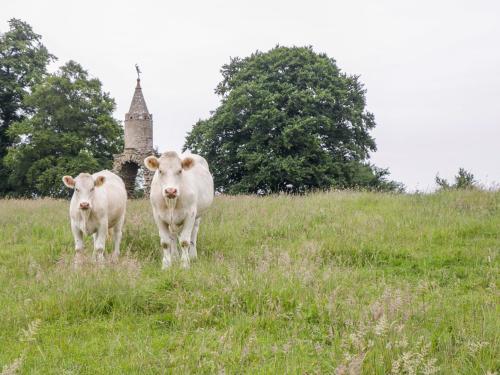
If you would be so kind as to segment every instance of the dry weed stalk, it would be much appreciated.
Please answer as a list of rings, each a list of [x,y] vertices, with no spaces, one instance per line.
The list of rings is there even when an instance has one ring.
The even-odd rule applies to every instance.
[[[23,350],[19,356],[10,364],[4,365],[0,374],[1,375],[13,375],[17,373],[21,368],[29,350],[29,345],[36,341],[36,336],[40,328],[41,324],[41,319],[36,319],[29,323],[27,329],[22,329],[20,335],[19,340],[28,344]]]
[[[419,339],[413,351],[407,349],[409,345],[408,341],[403,333],[405,323],[411,314],[411,297],[409,293],[398,289],[394,290],[387,288],[378,300],[373,303],[362,316],[357,326],[351,321],[347,326],[355,331],[343,337],[341,344],[344,360],[336,369],[336,374],[360,374],[364,359],[368,353],[377,343],[388,351],[397,350],[406,350],[392,362],[391,373],[396,374],[435,374],[440,369],[436,365],[437,360],[429,357],[430,343],[425,343],[423,336]]]

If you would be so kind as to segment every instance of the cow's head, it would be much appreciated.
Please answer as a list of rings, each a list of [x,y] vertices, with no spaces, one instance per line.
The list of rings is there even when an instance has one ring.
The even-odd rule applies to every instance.
[[[188,156],[183,159],[180,158],[176,152],[164,152],[159,159],[153,156],[147,157],[144,161],[146,167],[151,171],[155,171],[159,182],[164,199],[171,200],[178,198],[181,193],[181,189],[183,178],[183,172],[190,169],[194,165],[194,160],[192,157]]]
[[[77,201],[78,208],[82,210],[88,210],[92,209],[92,203],[95,189],[103,185],[105,181],[105,176],[98,176],[94,179],[91,174],[85,173],[80,173],[75,179],[70,176],[64,176],[63,179],[64,184],[68,187],[74,189],[74,197],[76,197]]]

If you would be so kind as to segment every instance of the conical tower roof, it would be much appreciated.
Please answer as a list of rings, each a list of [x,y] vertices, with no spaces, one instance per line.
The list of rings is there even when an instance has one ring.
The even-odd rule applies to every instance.
[[[140,79],[138,77],[135,90],[130,107],[127,115],[149,114],[147,106],[143,95],[142,90],[140,83]]]

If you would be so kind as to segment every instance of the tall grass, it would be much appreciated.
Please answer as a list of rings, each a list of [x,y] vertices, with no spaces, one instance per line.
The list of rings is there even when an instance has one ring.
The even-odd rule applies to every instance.
[[[188,271],[176,266],[166,272],[160,270],[159,239],[147,200],[129,201],[120,263],[97,268],[89,261],[76,271],[72,268],[73,244],[68,218],[68,202],[55,200],[0,200],[0,367],[12,372],[45,374],[202,373],[298,373],[377,374],[398,373],[491,374],[500,369],[499,331],[500,315],[499,303],[500,193],[474,191],[453,191],[430,195],[400,195],[347,192],[322,193],[307,196],[241,197],[219,197],[201,225],[198,244],[199,258]],[[37,321],[31,340],[23,339]],[[91,241],[87,240],[87,256],[91,251]]]

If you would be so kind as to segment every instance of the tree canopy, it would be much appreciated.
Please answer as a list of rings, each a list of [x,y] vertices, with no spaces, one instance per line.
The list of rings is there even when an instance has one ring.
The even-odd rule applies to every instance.
[[[374,115],[366,110],[365,89],[358,76],[351,76],[344,73],[337,67],[335,60],[324,54],[316,54],[311,47],[284,47],[278,46],[268,52],[257,52],[246,58],[233,58],[221,69],[222,79],[215,91],[221,98],[221,104],[208,119],[198,121],[188,135],[184,147],[207,158],[210,163],[217,190],[232,193],[274,192],[289,189],[300,191],[316,188],[343,187],[366,187],[391,190],[397,188],[398,184],[386,180],[387,171],[370,165],[367,161],[370,152],[376,150],[375,142],[369,132],[375,127]]]
[[[7,148],[12,145],[12,141],[8,135],[8,130],[13,122],[22,120],[32,110],[23,99],[31,92],[34,85],[40,83],[47,72],[46,68],[49,62],[55,59],[41,42],[41,36],[35,33],[27,23],[17,19],[10,19],[9,24],[9,30],[4,33],[0,33],[0,195],[7,193],[9,189],[7,184],[8,176],[8,171],[4,165],[3,160],[7,152]]]
[[[67,191],[62,187],[61,177],[66,174],[75,175],[81,172],[94,172],[112,166],[113,154],[121,151],[123,143],[123,129],[112,116],[115,105],[114,101],[107,93],[103,92],[101,82],[95,78],[89,78],[88,74],[77,62],[69,61],[54,74],[46,76],[43,81],[33,87],[32,93],[25,97],[24,101],[32,110],[32,114],[12,124],[7,133],[14,143],[5,158],[5,164],[10,170],[9,183],[17,195],[34,196],[50,196],[59,197],[67,195]]]

